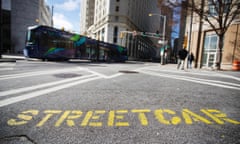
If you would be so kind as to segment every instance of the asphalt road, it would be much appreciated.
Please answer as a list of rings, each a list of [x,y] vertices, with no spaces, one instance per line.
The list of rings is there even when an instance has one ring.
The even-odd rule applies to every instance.
[[[95,144],[168,144],[240,144],[240,73],[228,71],[212,71],[192,69],[193,70],[177,70],[175,65],[168,65],[162,66],[156,63],[129,62],[125,63],[109,63],[67,62],[49,62],[18,60],[15,62],[0,62],[0,144],[51,144],[63,143],[86,144],[86,143]]]

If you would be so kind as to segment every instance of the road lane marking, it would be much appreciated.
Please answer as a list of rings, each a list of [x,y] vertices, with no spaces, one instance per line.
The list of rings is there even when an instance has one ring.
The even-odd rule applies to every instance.
[[[3,62],[5,63],[0,63],[0,67],[5,66],[15,66],[17,64],[12,62],[11,63],[9,62]]]
[[[117,77],[123,75],[123,73],[117,73],[113,75],[107,76],[101,73],[99,73],[95,71],[89,69],[85,69],[85,71],[86,71],[99,76],[100,77],[104,78],[105,79],[109,79]]]
[[[240,84],[233,83],[220,81],[216,80],[203,79],[199,78],[190,77],[188,76],[174,75],[171,74],[171,76],[178,77],[186,78],[195,80],[199,80],[209,82],[217,83],[229,85],[240,87]]]
[[[151,66],[149,67],[145,67],[137,69],[140,70],[149,70],[162,72],[173,73],[186,74],[195,75],[206,76],[217,77],[230,78],[235,80],[240,81],[240,78],[239,77],[231,76],[233,75],[222,74],[218,72],[204,71],[181,71],[174,69],[169,70],[167,69],[163,69],[155,68]]]
[[[21,93],[34,90],[38,89],[52,86],[66,83],[74,81],[79,80],[86,78],[92,77],[96,75],[91,74],[91,75],[82,76],[73,78],[66,79],[58,81],[47,83],[37,85],[28,87],[21,88],[4,91],[1,91],[0,93],[0,97],[2,97],[15,94]]]
[[[231,118],[227,116],[227,114],[217,109],[213,109],[205,108],[198,111],[193,111],[187,108],[179,109],[177,111],[170,109],[163,109],[153,109],[155,110],[147,109],[134,109],[130,110],[126,109],[116,110],[91,110],[87,111],[77,110],[48,110],[40,111],[35,109],[31,109],[23,111],[19,113],[15,116],[7,120],[6,123],[10,126],[14,127],[18,126],[27,125],[28,123],[33,124],[37,127],[41,127],[45,126],[49,127],[51,123],[57,128],[62,126],[75,127],[101,127],[105,126],[110,127],[127,127],[138,124],[145,127],[151,125],[174,125],[172,126],[183,124],[190,125],[197,124],[214,125],[212,124],[218,125],[231,124],[236,125],[240,125],[240,119],[236,120]],[[151,121],[148,120],[152,117]],[[140,119],[138,121],[134,119]]]
[[[61,85],[46,89],[37,91],[35,92],[33,92],[25,94],[19,96],[6,99],[5,99],[1,101],[0,102],[0,107],[6,106],[11,104],[19,102],[32,98],[40,96],[46,94],[60,90],[71,87],[76,85],[81,84],[95,80],[100,79],[102,78],[100,77],[92,77],[94,78],[90,78],[79,81],[74,82]]]
[[[211,86],[217,86],[217,87],[221,87],[221,88],[235,89],[235,90],[240,90],[240,85],[239,84],[234,84],[235,86],[230,86],[230,85],[233,85],[233,83],[226,83],[226,82],[221,82],[221,83],[224,83],[224,84],[230,84],[230,85],[223,85],[223,84],[218,84],[213,82],[213,81],[210,80],[206,80],[206,79],[200,79],[200,78],[192,78],[192,77],[187,77],[187,76],[171,75],[171,74],[160,74],[160,73],[156,73],[156,72],[144,71],[144,70],[141,70],[139,69],[137,71],[141,72],[141,73],[144,73],[149,75],[153,75],[153,76],[166,77],[166,78],[171,78],[171,79],[178,79],[178,80],[190,81],[190,82],[198,83],[198,84],[211,85]],[[235,86],[237,86],[236,88]],[[220,80],[219,83],[220,83]]]
[[[118,110],[114,111],[112,109],[109,113],[108,120],[108,126],[129,126],[129,122],[126,121],[126,118],[125,118],[128,113],[128,110]]]
[[[18,78],[28,77],[33,76],[46,75],[58,73],[67,72],[72,72],[82,70],[78,68],[67,68],[67,69],[51,70],[44,71],[30,72],[22,73],[18,74],[2,75],[0,76],[0,80],[4,80]]]
[[[91,75],[88,75],[80,77],[72,78],[55,82],[53,82],[42,84],[35,86],[33,86],[22,88],[11,90],[0,92],[0,97],[2,97],[20,93],[26,92],[34,90],[40,89],[51,86],[54,86],[54,87],[45,89],[44,90],[40,90],[33,92],[32,92],[18,96],[6,99],[0,101],[0,107],[6,106],[11,104],[15,103],[32,98],[49,93],[57,91],[63,89],[67,88],[80,84],[95,80],[103,78],[105,79],[109,79],[117,77],[123,75],[122,73],[119,73],[108,76],[102,74],[91,70],[78,67],[77,69],[71,69],[75,71],[83,70],[92,73]],[[52,71],[52,73],[55,73],[60,71]],[[57,85],[59,86],[55,86],[53,85]],[[76,81],[79,80],[80,80],[82,81]],[[85,79],[83,80],[82,80],[80,79]],[[86,79],[83,78],[88,78]]]
[[[4,71],[13,70],[15,68],[1,68],[0,71]]]
[[[138,113],[139,115],[138,116],[139,120],[141,123],[141,125],[146,126],[148,125],[148,120],[146,115],[145,114],[145,113],[149,113],[150,111],[149,109],[145,109],[137,110],[139,109],[134,109],[130,111],[133,113]]]

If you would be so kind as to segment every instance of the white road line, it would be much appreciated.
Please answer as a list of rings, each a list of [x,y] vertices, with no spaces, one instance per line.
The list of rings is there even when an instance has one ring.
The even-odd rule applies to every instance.
[[[0,72],[1,71],[13,70],[15,68],[0,68]]]
[[[148,70],[159,71],[173,73],[188,74],[195,75],[208,76],[215,77],[219,77],[230,78],[235,80],[240,81],[240,78],[232,76],[232,75],[223,74],[209,71],[202,71],[198,72],[194,71],[184,71],[173,69],[170,70],[164,69],[155,68],[151,66],[149,67],[138,68],[140,69],[138,70]]]
[[[110,76],[106,76],[106,79],[109,79],[117,77],[123,75],[123,73],[118,73]]]
[[[34,90],[47,87],[57,85],[66,83],[74,81],[79,80],[86,78],[93,77],[94,75],[92,74],[90,75],[83,76],[72,78],[67,79],[53,82],[41,84],[33,86],[21,88],[9,90],[0,92],[0,97],[2,97],[15,94],[21,93]]]
[[[209,82],[217,83],[222,84],[235,86],[240,87],[240,84],[227,82],[215,80],[204,79],[191,77],[187,76],[175,75],[171,74],[171,76],[178,77],[186,78],[195,80],[199,80]]]
[[[87,71],[91,73],[99,76],[99,77],[106,78],[107,76],[97,72],[93,71],[89,69],[84,69]]]
[[[13,63],[15,64],[9,63],[0,63],[1,68],[3,66],[13,66],[17,64]]]
[[[30,93],[23,94],[19,96],[8,98],[0,101],[0,107],[6,106],[12,104],[29,99],[36,97],[53,92],[67,88],[80,84],[81,84],[95,80],[104,78],[105,79],[109,79],[117,77],[123,75],[122,73],[117,73],[113,75],[109,76],[104,75],[100,73],[87,69],[80,69],[92,73],[91,75],[87,75],[82,77],[78,77],[60,81],[37,85],[38,86],[33,86],[6,91],[0,92],[0,97],[2,97],[25,92],[29,91],[28,92]],[[49,87],[50,86],[54,86],[54,87],[49,88],[41,90],[33,91],[35,92],[30,92],[30,91],[47,87]],[[83,79],[83,78],[87,78],[88,79]],[[82,79],[84,80],[79,80]],[[56,86],[53,85],[58,85]]]
[[[0,107],[6,106],[8,105],[22,101],[36,97],[46,94],[60,90],[71,87],[76,85],[81,84],[95,80],[100,79],[102,78],[100,77],[92,77],[94,78],[90,78],[79,81],[74,82],[61,85],[46,89],[34,92],[28,93],[29,94],[24,94],[19,96],[6,99],[5,99],[1,101],[0,102]]]
[[[168,78],[181,80],[188,81],[196,83],[208,85],[215,86],[219,87],[232,89],[239,90],[240,90],[240,87],[236,87],[227,85],[219,84],[211,82],[208,82],[208,80],[196,78],[187,77],[185,76],[171,75],[167,74],[163,74],[152,72],[141,70],[139,69],[138,71],[142,73],[144,73],[150,75],[163,77],[167,77]],[[235,85],[239,86],[238,84]],[[224,83],[223,81],[222,83]]]
[[[78,68],[72,69],[74,68],[69,69],[69,68],[67,69],[53,70],[43,71],[33,72],[29,72],[17,74],[6,75],[2,75],[0,76],[0,80],[12,79],[16,78],[20,78],[34,76],[43,75],[52,74],[64,72],[72,72],[81,70],[79,68],[77,69]]]
[[[109,79],[117,77],[123,75],[123,73],[117,73],[113,75],[109,76],[104,75],[104,74],[93,71],[89,69],[84,69],[87,71],[91,73],[99,76],[100,77],[104,78],[105,79]]]

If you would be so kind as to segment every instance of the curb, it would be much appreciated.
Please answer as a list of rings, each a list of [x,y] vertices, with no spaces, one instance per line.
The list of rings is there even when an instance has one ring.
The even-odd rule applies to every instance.
[[[0,62],[16,62],[16,59],[5,58],[2,58],[1,60],[0,58]]]

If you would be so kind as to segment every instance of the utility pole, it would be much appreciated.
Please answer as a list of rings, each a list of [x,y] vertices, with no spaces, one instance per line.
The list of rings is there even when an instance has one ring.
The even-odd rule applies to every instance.
[[[2,58],[2,42],[3,44],[2,39],[2,0],[0,0],[0,9],[1,7],[0,16],[0,58]]]
[[[166,44],[165,46],[166,42],[165,43],[166,38],[165,40],[166,30],[166,15],[164,15],[156,13],[149,13],[149,16],[153,16],[154,15],[159,16],[160,20],[160,26],[159,31],[161,27],[161,18],[163,18],[163,26],[162,41],[163,41],[162,48],[160,50],[160,61],[161,65],[164,65],[164,52]]]
[[[2,52],[3,46],[2,48],[3,43],[2,32],[2,0],[0,0],[0,58],[2,58]]]
[[[51,26],[52,28],[54,24],[53,19],[54,8],[53,4],[52,6],[51,19]]]

